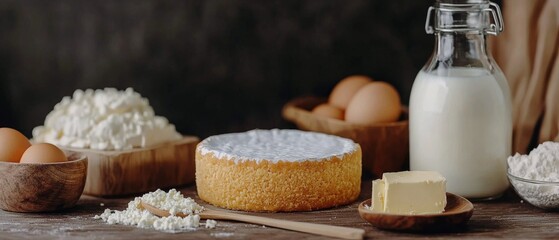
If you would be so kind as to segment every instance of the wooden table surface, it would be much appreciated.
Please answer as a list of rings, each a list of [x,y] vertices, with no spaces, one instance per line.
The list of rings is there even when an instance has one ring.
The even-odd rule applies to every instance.
[[[122,225],[110,225],[98,220],[93,219],[94,215],[100,214],[107,208],[118,210],[124,210],[133,196],[121,198],[106,199],[87,196],[82,196],[77,206],[64,212],[43,214],[27,214],[6,212],[0,210],[0,239],[93,239],[197,239],[208,238],[231,239],[320,239],[324,237],[250,224],[223,221],[219,221],[215,229],[200,228],[196,231],[176,233],[168,233]],[[359,217],[357,210],[358,203],[370,197],[371,191],[371,181],[365,180],[362,185],[362,193],[358,201],[350,205],[321,211],[294,213],[259,213],[255,215],[284,219],[361,228],[366,230],[366,239],[381,238],[462,238],[470,238],[474,239],[485,238],[554,238],[559,239],[559,212],[547,212],[536,208],[520,200],[512,191],[508,191],[502,199],[488,202],[474,202],[475,209],[472,217],[466,227],[454,232],[421,234],[384,231],[374,228]],[[185,196],[193,197],[198,202],[208,206],[197,198],[194,185],[179,188]]]

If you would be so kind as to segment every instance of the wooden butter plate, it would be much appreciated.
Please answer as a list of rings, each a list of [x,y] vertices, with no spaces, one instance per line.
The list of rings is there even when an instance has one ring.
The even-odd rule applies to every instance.
[[[446,193],[447,199],[447,204],[443,213],[437,214],[415,215],[398,215],[373,212],[367,207],[371,205],[371,199],[366,200],[359,205],[358,210],[361,217],[375,227],[383,229],[403,231],[422,232],[428,231],[431,232],[440,232],[451,231],[465,224],[472,216],[474,208],[472,203],[463,197],[450,193]]]

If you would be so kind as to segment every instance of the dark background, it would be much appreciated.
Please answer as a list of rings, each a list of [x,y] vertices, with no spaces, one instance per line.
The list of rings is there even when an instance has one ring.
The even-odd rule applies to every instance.
[[[4,1],[0,2],[0,125],[16,128],[30,137],[32,128],[43,123],[45,117],[64,96],[71,95],[75,89],[114,87],[121,89],[132,87],[149,100],[157,115],[165,116],[176,125],[179,132],[204,137],[215,134],[261,128],[288,128],[293,126],[281,118],[281,108],[288,100],[301,95],[327,96],[332,87],[343,77],[353,74],[364,74],[393,84],[401,94],[403,102],[407,104],[413,80],[432,52],[433,36],[424,33],[426,11],[433,1],[425,0],[247,1],[210,0],[186,1],[164,1],[158,0],[108,1],[72,0],[50,1]]]

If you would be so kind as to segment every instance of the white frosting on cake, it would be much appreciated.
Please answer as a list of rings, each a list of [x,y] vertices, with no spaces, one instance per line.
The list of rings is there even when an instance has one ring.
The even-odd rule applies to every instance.
[[[342,157],[357,150],[357,144],[351,140],[336,136],[319,133],[296,130],[281,130],[277,129],[267,130],[257,130],[259,129],[241,133],[235,133],[212,136],[204,140],[198,145],[198,149],[202,155],[211,153],[217,158],[223,158],[237,162],[242,161],[254,161],[258,162],[267,160],[276,163],[280,161],[294,162],[307,161],[317,161],[334,157]]]

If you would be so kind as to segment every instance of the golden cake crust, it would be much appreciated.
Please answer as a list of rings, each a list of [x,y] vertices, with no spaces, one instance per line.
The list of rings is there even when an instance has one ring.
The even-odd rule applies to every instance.
[[[203,200],[220,207],[237,210],[273,212],[284,211],[309,211],[333,207],[351,203],[359,196],[361,179],[361,148],[357,143],[355,150],[338,157],[327,158],[317,161],[281,161],[277,162],[267,161],[252,161],[248,160],[238,161],[234,159],[218,158],[211,152],[203,154],[199,145],[196,151],[196,179],[198,195]]]

